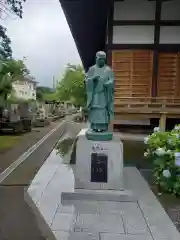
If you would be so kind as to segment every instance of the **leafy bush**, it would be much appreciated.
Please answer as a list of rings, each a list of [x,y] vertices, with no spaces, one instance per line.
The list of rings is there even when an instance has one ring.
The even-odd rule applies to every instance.
[[[150,158],[153,162],[154,167],[153,169],[154,183],[158,185],[162,191],[168,192],[180,196],[180,161],[178,161],[177,157],[179,157],[180,159],[180,125],[177,125],[172,131],[168,132],[161,132],[160,133],[159,128],[155,128],[153,133],[144,139],[145,144],[147,144],[147,149],[145,153],[144,152],[144,156]]]

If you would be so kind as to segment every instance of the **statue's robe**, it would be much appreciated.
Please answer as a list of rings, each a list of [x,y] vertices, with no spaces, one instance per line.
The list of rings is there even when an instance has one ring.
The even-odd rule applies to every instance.
[[[112,120],[114,111],[114,75],[111,69],[106,65],[104,67],[100,68],[96,65],[95,65],[91,67],[87,73],[86,78],[87,101],[88,115],[88,119],[91,125],[91,128],[95,130],[107,130],[109,122]],[[95,76],[100,76],[100,79],[95,82],[93,80],[94,75]]]

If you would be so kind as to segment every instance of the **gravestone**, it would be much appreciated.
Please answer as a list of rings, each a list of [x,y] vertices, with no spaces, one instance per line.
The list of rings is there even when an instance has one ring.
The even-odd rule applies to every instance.
[[[11,104],[9,107],[8,111],[9,113],[9,121],[11,122],[15,122],[20,120],[20,113],[19,109],[18,104]]]
[[[19,103],[18,106],[19,114],[22,119],[26,118],[27,119],[31,119],[32,118],[32,114],[30,110],[30,103],[22,102],[23,103]]]

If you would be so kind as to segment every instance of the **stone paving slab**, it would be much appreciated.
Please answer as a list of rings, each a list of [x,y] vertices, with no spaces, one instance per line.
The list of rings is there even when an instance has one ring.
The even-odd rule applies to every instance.
[[[52,229],[58,231],[70,231],[81,232],[87,232],[100,234],[101,232],[121,234],[132,234],[149,235],[150,233],[149,229],[146,224],[145,220],[139,207],[137,203],[121,202],[123,203],[111,202],[101,202],[85,201],[87,202],[81,201],[72,201],[73,209],[71,207],[71,212],[62,213],[63,209],[58,209],[57,213],[52,224]],[[62,221],[66,221],[66,223],[61,224]],[[70,208],[70,206],[67,207]]]
[[[138,168],[130,167],[126,167],[128,168],[124,168],[124,178],[125,188],[129,189],[133,189],[133,190],[138,197],[139,195],[138,202],[138,203],[142,211],[144,217],[152,235],[154,240],[175,240],[180,239],[180,234],[162,206],[153,193],[149,187],[148,183],[145,180],[137,169]]]
[[[103,240],[152,240],[152,237],[151,236],[137,235],[129,235],[115,234],[111,234],[101,233],[100,235],[100,239]]]
[[[61,240],[99,240],[99,236],[98,235],[94,235],[87,233],[72,233],[57,231],[55,231],[54,234],[56,238],[56,239]]]
[[[145,234],[149,233],[149,229],[145,221],[144,217],[140,208],[138,205],[139,204],[131,203],[132,204],[125,203],[121,203],[122,215],[123,220],[125,229],[125,233],[130,234]]]
[[[55,216],[55,217],[52,224],[51,229],[54,231],[73,231],[75,222],[76,222],[76,216],[74,214],[64,213],[57,213]]]
[[[72,233],[59,231],[55,231],[54,234],[56,238],[56,239],[61,240],[152,240],[154,239],[150,236],[138,235],[133,235],[117,234],[113,234],[101,233],[98,235],[87,233],[79,233],[75,232]]]
[[[103,232],[110,233],[124,233],[124,230],[122,218],[120,215],[98,214],[78,214],[77,217],[76,222],[74,226],[74,231],[76,232],[80,230],[84,232],[97,233]]]

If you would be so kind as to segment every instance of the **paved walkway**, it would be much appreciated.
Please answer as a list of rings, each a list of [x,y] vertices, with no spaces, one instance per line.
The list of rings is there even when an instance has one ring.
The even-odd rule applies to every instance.
[[[33,128],[32,132],[31,133],[27,133],[21,136],[19,141],[15,146],[8,150],[4,153],[0,153],[0,173],[4,171],[11,163],[26,151],[43,137],[60,123],[63,120],[60,120],[56,122],[52,122],[49,126],[40,128]]]
[[[45,141],[13,172],[2,182],[0,184],[0,240],[45,240],[41,232],[38,227],[34,214],[32,210],[28,205],[24,198],[24,189],[28,187],[31,181],[46,159],[54,147],[54,146],[59,139],[63,131],[62,126]],[[59,123],[54,123],[49,129],[42,129],[45,133],[36,133],[36,137],[37,141],[44,135]],[[14,159],[12,153],[11,157],[11,161],[14,161],[19,155],[14,154]],[[30,144],[30,148],[35,142],[29,139]],[[27,138],[25,145],[27,149],[28,140]],[[67,117],[67,122],[72,118]],[[3,155],[0,155],[0,159],[4,161],[1,157]],[[25,137],[29,135],[28,133]],[[16,149],[12,150],[15,151]]]
[[[175,240],[180,239],[180,235],[170,219],[150,189],[147,183],[136,168],[132,167],[124,167],[124,177],[125,189],[129,190],[128,192],[133,193],[134,198],[123,198],[123,192],[105,191],[74,190],[74,166],[66,165],[62,163],[63,160],[53,152],[49,157],[32,182],[25,196],[28,203],[33,209],[35,213],[40,227],[45,237],[49,240],[53,239],[62,240],[121,240]],[[76,198],[65,198],[66,194],[61,194],[64,192],[72,193],[76,192],[76,194],[70,194]]]

